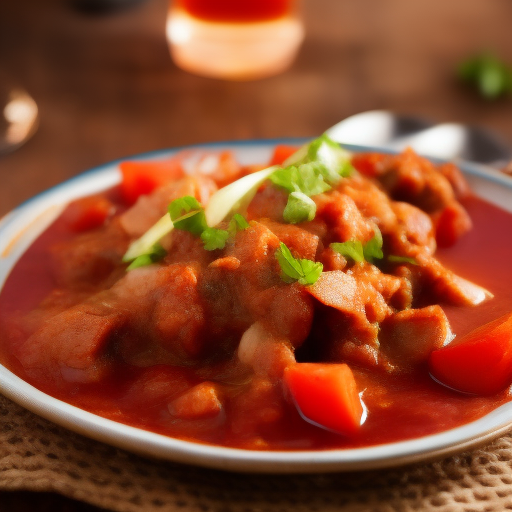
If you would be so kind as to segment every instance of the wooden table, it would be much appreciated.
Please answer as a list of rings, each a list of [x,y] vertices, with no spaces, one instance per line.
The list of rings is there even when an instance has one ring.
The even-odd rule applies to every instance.
[[[280,76],[253,82],[227,82],[191,76],[171,63],[164,35],[167,0],[148,0],[107,15],[85,14],[77,10],[71,0],[18,0],[0,2],[0,80],[8,74],[30,91],[40,107],[41,122],[38,132],[21,150],[0,157],[0,216],[31,196],[93,166],[139,152],[206,141],[293,136],[313,136],[347,116],[370,109],[386,109],[423,116],[439,122],[453,121],[480,125],[497,131],[512,144],[512,99],[487,102],[459,84],[453,76],[456,64],[473,52],[489,48],[512,64],[512,3],[508,0],[415,0],[389,0],[383,3],[376,0],[304,0],[307,38],[294,67]],[[56,496],[0,492],[0,509],[15,512],[28,510],[87,511],[98,509]]]

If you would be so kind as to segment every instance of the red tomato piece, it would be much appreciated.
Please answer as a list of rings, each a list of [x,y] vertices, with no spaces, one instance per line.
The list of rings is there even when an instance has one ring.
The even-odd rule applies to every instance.
[[[185,174],[180,162],[176,159],[169,159],[164,161],[150,162],[142,162],[132,161],[122,162],[119,166],[122,176],[120,187],[122,197],[126,204],[131,205],[135,203],[139,196],[153,192],[156,188],[181,178]]]
[[[100,196],[91,196],[76,200],[69,205],[63,215],[68,225],[73,231],[80,232],[90,230],[98,227],[102,225],[110,215],[114,212],[115,208],[109,200]]]
[[[302,363],[298,363],[285,369],[284,378],[285,384],[290,392],[301,415],[308,421],[329,430],[346,435],[354,434],[360,427],[363,409],[358,393],[356,383],[351,369],[345,364]]]
[[[276,165],[281,165],[292,155],[299,149],[295,146],[283,145],[277,145],[274,150],[273,155],[269,163],[269,166]]]
[[[481,395],[493,394],[498,392],[512,383],[512,313],[511,313],[482,326],[469,333],[458,341],[432,352],[430,356],[430,369],[432,376],[443,384],[459,391]]]

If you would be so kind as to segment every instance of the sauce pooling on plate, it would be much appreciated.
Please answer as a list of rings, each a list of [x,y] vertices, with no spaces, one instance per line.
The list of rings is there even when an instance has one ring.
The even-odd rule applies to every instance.
[[[252,449],[297,450],[368,446],[432,434],[472,421],[511,399],[507,388],[512,381],[512,362],[507,360],[507,345],[512,345],[510,325],[512,268],[511,215],[471,195],[461,173],[453,165],[436,166],[409,151],[395,156],[376,154],[350,155],[323,136],[302,149],[277,147],[269,170],[239,165],[230,153],[207,154],[186,173],[182,155],[160,162],[127,162],[121,165],[122,183],[114,189],[72,202],[16,263],[0,294],[0,361],[23,379],[51,395],[89,411],[120,422],[181,439]],[[484,358],[498,350],[502,356],[494,367]]]

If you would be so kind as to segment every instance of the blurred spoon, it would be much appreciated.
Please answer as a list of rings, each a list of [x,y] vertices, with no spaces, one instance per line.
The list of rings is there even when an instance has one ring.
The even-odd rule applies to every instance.
[[[450,160],[460,158],[489,165],[500,168],[504,166],[506,162],[512,159],[512,151],[506,143],[494,134],[482,128],[465,126],[453,123],[434,125],[420,118],[396,115],[387,111],[369,111],[349,117],[327,130],[327,134],[339,143],[367,145],[379,148],[400,150],[411,147],[421,154],[427,156]]]
[[[24,90],[20,88],[4,88],[0,86],[0,154],[12,151],[20,146],[30,138],[34,134],[37,129],[39,118],[37,105],[31,96]]]

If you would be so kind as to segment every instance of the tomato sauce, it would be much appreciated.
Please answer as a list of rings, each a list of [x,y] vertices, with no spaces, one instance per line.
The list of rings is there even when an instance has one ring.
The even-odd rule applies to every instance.
[[[296,0],[248,0],[244,1],[234,0],[178,0],[174,3],[194,17],[205,21],[233,23],[246,23],[267,21],[280,18],[292,12],[296,4]]]

